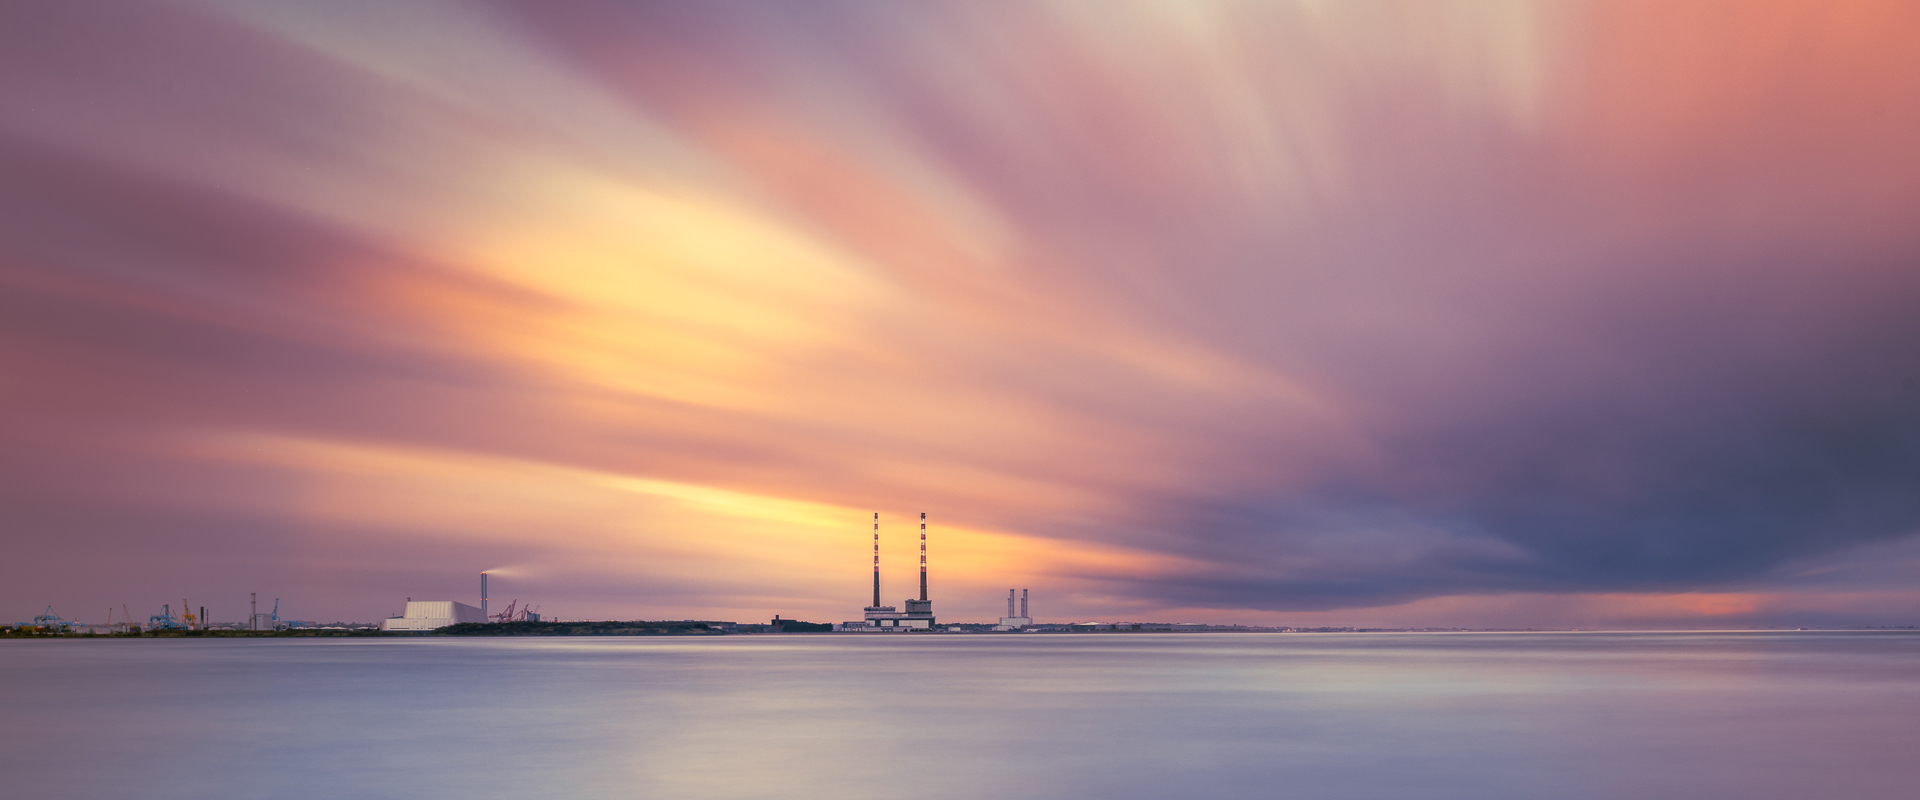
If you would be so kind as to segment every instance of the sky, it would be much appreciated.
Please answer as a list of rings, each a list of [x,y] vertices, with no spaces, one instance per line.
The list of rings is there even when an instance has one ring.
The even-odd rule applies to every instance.
[[[1037,619],[1436,627],[1710,627],[1920,625],[1920,124],[1920,5],[1906,2],[821,2],[285,3],[240,1],[0,5],[0,617],[140,618],[183,602],[238,621],[252,591],[293,619],[370,621],[398,612],[407,598],[477,601],[477,573],[492,570],[494,608],[514,599],[561,618],[852,620],[870,599],[872,514],[880,513],[885,602],[917,592],[917,515],[927,513],[932,600],[942,621],[992,621],[1011,587],[1029,589]]]

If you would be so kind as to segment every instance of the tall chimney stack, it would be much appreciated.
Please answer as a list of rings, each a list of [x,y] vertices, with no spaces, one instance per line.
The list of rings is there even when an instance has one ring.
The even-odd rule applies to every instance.
[[[928,602],[927,569],[926,536],[926,514],[922,511],[920,527],[920,594],[919,601]]]
[[[250,593],[250,611],[247,628],[249,630],[258,630],[257,621],[257,593]]]
[[[873,597],[872,608],[881,606],[880,593],[880,546],[878,529],[879,525],[879,514],[875,511],[873,527]]]
[[[1010,589],[1007,604],[1007,612],[1006,616],[1010,618],[1014,617],[1015,605],[1015,590]]]
[[[486,620],[488,609],[488,574],[484,572],[481,575],[481,607],[483,622]]]
[[[1020,599],[1020,616],[1023,618],[1028,618],[1028,590],[1022,588]]]

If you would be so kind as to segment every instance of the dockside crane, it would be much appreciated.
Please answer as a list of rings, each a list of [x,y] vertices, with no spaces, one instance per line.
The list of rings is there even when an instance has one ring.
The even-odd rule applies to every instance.
[[[172,613],[170,606],[163,604],[163,613],[159,615],[152,615],[149,619],[150,628],[154,630],[178,630],[184,627]]]
[[[50,604],[44,614],[34,617],[33,626],[49,632],[63,633],[73,631],[73,623],[59,617],[53,613],[53,608]]]

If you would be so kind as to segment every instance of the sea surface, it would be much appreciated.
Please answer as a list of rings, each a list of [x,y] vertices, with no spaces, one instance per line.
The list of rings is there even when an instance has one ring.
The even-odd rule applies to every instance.
[[[910,800],[1053,798],[1920,798],[1920,634],[1905,632],[1688,633],[931,635],[494,639],[276,639],[0,641],[0,793],[10,798],[460,798],[903,798]]]

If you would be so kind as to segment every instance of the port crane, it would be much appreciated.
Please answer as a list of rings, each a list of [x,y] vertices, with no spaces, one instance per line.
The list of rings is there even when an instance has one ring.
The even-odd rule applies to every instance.
[[[153,630],[177,630],[185,627],[172,613],[169,605],[163,605],[163,613],[159,615],[152,615],[149,619],[149,627]]]
[[[183,610],[182,615],[186,628],[190,630],[196,629],[199,619],[192,611],[192,607],[188,604],[187,600],[183,598]]]
[[[517,597],[509,605],[505,611],[489,616],[490,620],[497,623],[516,622],[527,621],[537,618],[534,613],[534,606],[517,607]]]
[[[44,614],[35,616],[33,622],[33,626],[48,632],[70,632],[74,630],[72,622],[63,619],[54,614],[51,604]]]

